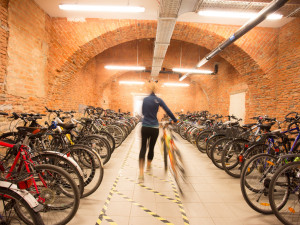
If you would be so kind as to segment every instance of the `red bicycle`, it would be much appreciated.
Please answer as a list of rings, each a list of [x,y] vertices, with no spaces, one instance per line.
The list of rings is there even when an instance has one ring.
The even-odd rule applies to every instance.
[[[40,213],[45,224],[58,225],[66,224],[73,218],[77,211],[79,206],[80,196],[78,188],[76,184],[67,172],[59,167],[53,165],[43,164],[38,165],[31,158],[31,148],[23,144],[12,144],[4,141],[0,141],[0,145],[6,149],[6,155],[1,159],[0,172],[0,179],[14,183],[14,181],[20,180],[24,181],[19,184],[29,192],[43,207]],[[33,224],[33,222],[26,212],[20,207],[14,207],[14,209],[21,220],[28,224]],[[25,133],[36,134],[40,132],[45,132],[46,128],[22,127],[18,127],[18,132]],[[29,136],[24,139],[24,143],[28,142]]]

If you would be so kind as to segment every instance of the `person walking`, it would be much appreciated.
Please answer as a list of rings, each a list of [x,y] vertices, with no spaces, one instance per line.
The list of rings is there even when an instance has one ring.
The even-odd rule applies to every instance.
[[[154,147],[158,137],[159,133],[159,125],[157,117],[157,114],[159,107],[162,107],[167,114],[176,124],[177,120],[171,111],[164,102],[163,100],[155,95],[157,88],[157,84],[154,82],[149,82],[149,90],[151,94],[144,98],[142,106],[142,113],[144,116],[142,123],[141,134],[142,140],[141,144],[141,148],[139,156],[139,182],[144,182],[144,174],[145,158],[147,146],[147,142],[149,147],[147,158],[147,170],[149,171],[151,168],[151,163],[153,159],[154,155]]]

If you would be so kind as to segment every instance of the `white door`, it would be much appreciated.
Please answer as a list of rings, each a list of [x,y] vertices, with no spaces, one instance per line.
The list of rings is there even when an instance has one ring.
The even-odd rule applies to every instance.
[[[244,119],[241,122],[242,125],[244,123],[245,115],[245,92],[240,92],[242,93],[232,94],[230,96],[230,102],[229,115],[234,115],[238,118]]]
[[[134,96],[134,104],[133,115],[137,115],[137,114],[141,116],[142,116],[142,107],[143,99],[147,96],[145,95],[138,95]]]

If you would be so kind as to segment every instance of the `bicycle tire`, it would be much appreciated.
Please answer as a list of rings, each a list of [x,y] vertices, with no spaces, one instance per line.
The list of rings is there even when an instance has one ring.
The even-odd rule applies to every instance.
[[[210,153],[212,155],[210,156],[211,160],[216,167],[220,169],[224,170],[223,166],[222,165],[221,157],[226,145],[229,144],[227,143],[233,139],[231,138],[224,137],[218,140],[212,145]]]
[[[101,160],[100,156],[94,151],[90,148],[86,146],[77,144],[72,146],[71,146],[66,150],[63,153],[72,157],[78,164],[81,168],[84,174],[84,191],[82,195],[82,197],[86,197],[92,194],[97,190],[101,183],[103,179],[104,173],[104,169]]]
[[[218,140],[224,137],[225,137],[225,135],[219,134],[215,135],[214,135],[208,138],[206,144],[206,153],[209,158],[211,158],[211,148],[214,143]]]
[[[168,154],[172,153],[172,157],[169,157],[170,161],[170,169],[171,173],[173,176],[179,191],[182,195],[184,194],[180,183],[182,179],[184,182],[185,176],[185,172],[182,160],[181,155],[178,149],[176,148],[175,148]]]
[[[162,143],[163,141],[163,148],[164,162],[164,167],[165,171],[167,171],[168,165],[168,156],[166,143],[163,139]]]
[[[271,207],[273,211],[276,216],[283,224],[288,225],[294,225],[300,223],[299,212],[300,214],[299,207],[299,190],[292,194],[293,187],[299,188],[300,182],[300,161],[296,162],[292,162],[287,164],[283,166],[277,170],[272,178],[270,185],[270,190],[269,199]],[[280,188],[279,183],[282,186],[287,188],[287,193],[283,196],[284,198],[279,206],[276,203],[278,199],[278,195],[280,191],[279,188]],[[282,181],[277,182],[281,175],[287,178],[288,184],[286,185],[282,185]],[[292,221],[286,218],[289,215],[293,216]],[[292,204],[288,203],[289,199],[292,199]],[[295,176],[291,178],[292,172]],[[294,170],[288,172],[289,170]],[[292,195],[295,194],[296,196]]]
[[[104,165],[110,160],[111,156],[111,149],[108,141],[104,138],[99,135],[95,135],[97,134],[93,135],[89,135],[82,138],[78,143],[78,144],[82,144],[92,148],[94,150],[99,154]]]
[[[34,166],[34,178],[39,189],[39,196],[45,199],[44,210],[40,212],[43,220],[46,225],[63,225],[69,222],[75,215],[79,207],[80,199],[80,194],[78,188],[76,184],[66,171],[57,166],[46,164],[43,164]],[[30,220],[24,216],[21,218],[28,223],[30,223]],[[31,191],[35,192],[35,188],[31,187]],[[44,183],[48,184],[45,188]],[[58,221],[53,221],[58,218]]]
[[[113,136],[107,132],[105,131],[99,131],[99,135],[102,136],[103,136],[108,140],[111,147],[111,153],[113,153],[116,147],[115,140]]]
[[[245,164],[241,174],[240,182],[242,194],[247,204],[254,210],[260,213],[265,214],[272,214],[273,212],[270,205],[268,197],[268,186],[271,179],[272,173],[264,174],[266,171],[271,170],[277,159],[275,156],[267,154],[260,154],[253,157]],[[267,176],[263,179],[261,179],[265,176]]]
[[[208,138],[212,133],[211,131],[202,131],[198,136],[196,140],[196,145],[198,149],[201,153],[206,153],[206,142]]]
[[[9,224],[13,225],[16,224],[20,224],[20,221],[17,220],[21,219],[22,221],[22,217],[21,217],[17,214],[21,212],[24,214],[24,213],[30,215],[28,216],[31,222],[27,224],[42,225],[44,225],[44,223],[41,216],[39,212],[37,212],[33,209],[31,207],[24,199],[23,197],[8,188],[2,187],[0,187],[0,197],[1,201],[0,208],[0,213],[2,218],[0,220],[0,224]],[[11,212],[7,213],[8,210],[11,210]],[[15,218],[16,215],[19,218]],[[20,208],[18,209],[16,211],[16,208]],[[9,216],[9,218],[5,217]],[[15,213],[13,211],[14,209]]]
[[[68,173],[76,183],[79,190],[80,196],[82,196],[84,191],[84,183],[82,171],[78,171],[80,170],[75,166],[79,166],[80,165],[75,165],[70,161],[70,157],[65,157],[59,153],[54,152],[52,153],[46,152],[38,155],[32,158],[33,161],[37,161],[40,163],[53,165],[58,166],[68,172]],[[76,163],[75,160],[74,163]]]
[[[242,139],[237,139],[228,143],[224,149],[221,159],[222,167],[227,174],[235,178],[239,178],[241,175],[242,170],[243,166],[243,162],[239,162],[239,157],[242,152],[245,148],[245,144],[249,144],[249,141]]]
[[[186,132],[187,126],[185,123],[181,125],[179,129],[179,133],[181,137],[185,140],[186,140]]]
[[[123,131],[119,126],[113,125],[108,125],[106,128],[107,132],[111,134],[114,137],[116,146],[114,147],[118,148],[122,143],[125,138],[124,136],[125,136]]]

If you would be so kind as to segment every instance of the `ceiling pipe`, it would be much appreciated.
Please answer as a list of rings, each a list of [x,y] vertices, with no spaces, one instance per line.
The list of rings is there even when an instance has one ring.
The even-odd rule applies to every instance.
[[[268,14],[270,14],[274,12],[283,6],[288,0],[275,0],[272,2],[267,6],[261,10],[255,18],[251,19],[245,24],[237,31],[226,40],[222,43],[216,48],[214,49],[209,53],[200,61],[199,62],[195,68],[203,66],[207,62],[221,51],[241,37],[257,25],[262,22],[266,18]],[[183,77],[180,78],[180,82],[190,74],[191,73],[186,73]]]
[[[178,15],[179,10],[181,6],[182,0],[160,0],[159,13],[157,24],[157,29],[153,54],[151,74],[152,79],[155,79],[159,74],[162,67],[163,62],[171,39]]]
[[[176,72],[169,70],[165,70],[165,68],[162,68],[162,70],[158,72],[161,74],[179,74],[180,77],[182,77],[182,73],[178,72]],[[214,71],[213,72],[208,74],[204,73],[198,73],[196,74],[211,75],[217,75],[218,71],[218,64],[216,63],[214,67]],[[151,73],[152,71],[153,70],[145,69],[147,70],[143,70],[142,72],[147,73]]]
[[[254,3],[267,4],[271,3],[270,0],[252,0],[251,2],[248,0],[249,1],[233,0],[221,0],[224,2],[230,2],[234,3],[238,2],[239,3],[243,2],[248,3]],[[289,5],[298,5],[299,3],[299,1],[297,0],[288,0],[290,1],[286,4]]]

